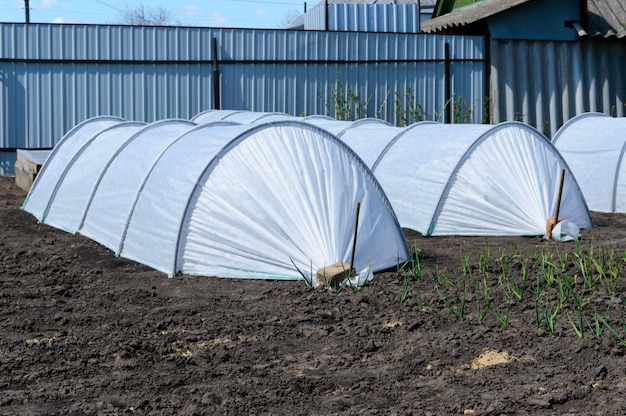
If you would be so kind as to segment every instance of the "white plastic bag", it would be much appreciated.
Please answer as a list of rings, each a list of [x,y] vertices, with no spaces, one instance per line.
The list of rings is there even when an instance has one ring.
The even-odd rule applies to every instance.
[[[580,237],[580,230],[578,226],[574,223],[566,220],[562,220],[555,225],[552,231],[552,236],[555,241],[564,242],[575,240]]]

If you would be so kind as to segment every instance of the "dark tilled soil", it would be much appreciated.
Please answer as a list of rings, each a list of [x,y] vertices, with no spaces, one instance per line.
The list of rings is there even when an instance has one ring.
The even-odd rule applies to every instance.
[[[582,338],[577,336],[565,313],[575,316],[573,304],[556,314],[553,334],[538,324],[537,311],[554,302],[559,290],[550,287],[535,308],[528,288],[523,301],[513,302],[506,326],[492,313],[481,314],[471,287],[461,318],[453,315],[453,289],[435,284],[437,272],[455,282],[462,273],[462,258],[500,258],[502,253],[522,253],[529,259],[538,252],[573,251],[575,243],[550,243],[541,238],[422,237],[407,230],[410,245],[421,250],[422,279],[408,281],[411,292],[403,291],[406,273],[382,272],[357,294],[346,288],[340,293],[305,288],[304,282],[255,281],[183,276],[173,278],[118,257],[93,241],[45,226],[20,208],[26,194],[10,178],[0,177],[0,415],[56,414],[254,415],[623,415],[626,411],[626,349],[607,328],[598,338],[593,332],[596,314],[603,314],[616,332],[623,335],[622,319],[626,314],[623,282],[613,294],[600,285],[584,309],[588,325]],[[622,253],[626,248],[626,215],[593,214],[598,227],[582,232],[581,246],[596,250],[613,248]],[[506,317],[503,291],[493,295],[492,309]],[[531,264],[529,282],[535,282],[542,271]],[[520,271],[520,260],[512,263],[516,272]],[[494,259],[492,279],[498,279]],[[446,308],[441,295],[450,303]]]

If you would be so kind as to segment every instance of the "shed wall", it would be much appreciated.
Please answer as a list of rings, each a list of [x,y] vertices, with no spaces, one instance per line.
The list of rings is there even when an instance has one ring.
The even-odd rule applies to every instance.
[[[569,119],[579,114],[591,111],[619,117],[625,116],[626,82],[626,72],[623,67],[626,60],[626,43],[615,39],[583,39],[575,42],[510,40],[506,41],[490,40],[491,68],[491,86],[490,101],[492,122],[513,121],[521,121],[537,128],[549,137],[553,137],[557,130]]]
[[[325,5],[320,3],[305,14],[304,30],[354,31],[386,33],[418,33],[420,29],[420,7],[416,4],[331,4]]]

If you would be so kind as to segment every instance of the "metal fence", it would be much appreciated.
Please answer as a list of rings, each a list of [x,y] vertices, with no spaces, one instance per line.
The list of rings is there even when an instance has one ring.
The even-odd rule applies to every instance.
[[[440,35],[202,28],[0,23],[0,174],[12,174],[16,148],[37,149],[53,147],[67,131],[85,119],[101,115],[116,115],[126,119],[150,122],[168,118],[189,119],[200,112],[213,108],[284,112],[293,115],[323,114],[342,117],[378,117],[395,124],[411,123],[418,119],[480,122],[484,117],[487,91],[485,41],[483,37],[460,37]]]
[[[304,30],[353,31],[385,33],[418,33],[420,29],[420,7],[416,4],[325,4],[321,2],[304,15]]]
[[[533,126],[549,137],[553,137],[557,130],[569,119],[584,112],[601,112],[611,116],[622,117],[626,114],[626,69],[626,41],[613,38],[595,38],[570,42],[548,41],[510,40],[505,41],[491,40],[490,45],[491,75],[490,83],[491,87],[490,104],[492,122],[518,120]]]

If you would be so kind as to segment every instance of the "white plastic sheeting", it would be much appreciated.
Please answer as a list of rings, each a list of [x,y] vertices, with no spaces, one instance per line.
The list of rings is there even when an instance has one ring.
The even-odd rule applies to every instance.
[[[584,229],[594,225],[580,190],[566,163],[546,137],[527,125],[515,122],[507,122],[496,125],[421,123],[395,137],[373,165],[372,169],[392,204],[402,226],[416,230],[426,235],[544,235],[547,220],[555,215],[562,169],[566,170],[559,216]]]
[[[370,273],[392,267],[409,257],[409,251],[401,229],[386,197],[370,170],[350,148],[325,130],[297,121],[277,121],[260,124],[240,124],[221,122],[202,124],[181,120],[165,120],[146,125],[113,118],[99,118],[86,121],[68,133],[54,150],[25,200],[23,208],[44,223],[88,236],[113,250],[116,254],[145,264],[170,275],[180,272],[208,276],[249,278],[302,279],[295,266],[307,275],[338,261],[351,262],[357,206],[360,202],[354,266],[361,277],[372,277]]]
[[[626,145],[626,118],[621,117],[615,118],[599,113],[584,113],[571,119],[559,129],[553,140],[553,144],[567,162],[576,178],[587,203],[591,211],[626,213],[626,166],[623,162]]]
[[[238,123],[250,123],[274,121],[288,119],[293,119],[296,118],[285,113],[255,112],[243,110],[207,110],[195,116],[190,120],[198,124],[204,124],[215,121],[226,121]]]
[[[474,124],[443,124],[430,121],[422,121],[403,128],[393,126],[380,120],[366,119],[355,121],[342,121],[323,116],[309,116],[302,120],[326,130],[338,137],[354,150],[372,170],[390,201],[402,227],[413,229],[425,235],[545,235],[547,219],[555,215],[562,169],[566,171],[559,216],[582,229],[593,226],[589,210],[572,172],[549,140],[534,128],[518,122],[507,122],[496,125]]]
[[[106,128],[119,123],[124,120],[119,118],[105,116],[89,119],[77,125],[63,137],[51,152],[32,186],[29,195],[37,195],[29,203],[32,211],[42,213],[40,219],[44,216],[48,208],[47,204],[49,199],[55,191],[60,177],[64,171],[64,167],[71,163],[77,148],[79,149],[95,135]],[[48,170],[53,171],[51,175],[45,174]],[[65,149],[71,141],[70,149]]]
[[[303,121],[316,125],[329,131],[338,137],[355,151],[364,161],[370,168],[379,155],[393,137],[400,133],[403,129],[392,125],[381,120],[365,118],[353,122],[347,121],[340,121],[332,119],[320,117],[307,117]]]

